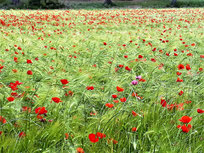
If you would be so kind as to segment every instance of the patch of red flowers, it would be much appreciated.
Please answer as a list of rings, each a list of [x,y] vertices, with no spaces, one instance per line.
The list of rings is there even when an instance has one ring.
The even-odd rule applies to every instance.
[[[116,88],[118,92],[123,92],[124,90],[124,89],[118,86]]]
[[[11,82],[9,85],[9,86],[13,91],[18,90],[17,86],[23,84],[21,82],[17,81],[14,83]]]
[[[28,75],[32,75],[34,73],[30,70],[28,70],[27,73]]]
[[[0,123],[1,121],[3,125],[4,124],[7,122],[5,118],[1,116],[0,117]]]
[[[62,79],[60,80],[63,85],[65,85],[69,83],[70,82],[66,79]]]
[[[19,135],[20,138],[22,138],[26,136],[25,132],[20,132]]]
[[[135,116],[139,115],[134,111],[132,111],[132,115]]]
[[[132,69],[127,66],[124,68],[129,71],[132,71],[130,70]]]
[[[204,113],[204,110],[200,109],[197,109],[197,113],[202,113],[200,114]]]
[[[53,101],[56,103],[62,102],[60,98],[57,97],[53,97],[52,100]]]
[[[92,86],[87,86],[86,89],[89,90],[93,90],[95,88]]]
[[[187,127],[184,123],[184,125],[180,126],[182,125],[178,125],[177,128],[182,129],[182,132],[187,133],[189,132],[192,127],[191,124],[187,125]]]
[[[178,120],[181,121],[183,123],[189,123],[192,119],[193,118],[188,116],[184,116],[180,119]]]
[[[186,65],[186,70],[189,70],[187,71],[191,70],[191,68],[189,64]]]
[[[134,126],[132,129],[132,132],[136,132],[137,130],[136,126],[135,128]]]
[[[90,135],[89,133],[89,140],[93,143],[95,143],[99,141],[99,137],[101,139],[106,137],[107,136],[103,133],[98,132],[95,134],[91,133]]]
[[[39,115],[46,114],[47,113],[47,109],[46,111],[45,107],[39,107],[35,109],[35,113]]]
[[[117,95],[112,95],[112,98],[115,98],[113,99],[117,98]]]
[[[180,97],[184,92],[182,91],[182,89],[179,93]]]
[[[161,102],[160,102],[162,106],[162,107],[166,107],[167,106],[167,102],[163,99],[161,99]]]
[[[114,106],[114,105],[110,103],[106,103],[105,106],[109,108],[113,108]]]
[[[188,123],[192,120],[192,117],[186,116],[182,116],[184,117],[180,117],[182,118],[178,120],[180,121],[184,124],[182,126],[180,125],[177,126],[177,128],[182,129],[182,132],[187,133],[189,132],[192,126],[190,125],[192,124],[185,125]]]
[[[184,65],[180,64],[178,66],[179,71],[180,70],[181,70],[185,68]]]
[[[14,101],[16,99],[13,97],[7,97],[7,100],[10,102]]]
[[[27,59],[27,64],[31,64],[32,62],[32,61]]]
[[[122,98],[120,98],[121,103],[122,102],[126,102],[126,98],[124,97]]]
[[[95,134],[91,133],[90,135],[89,133],[89,140],[93,143],[95,143],[99,141],[99,139]]]
[[[176,82],[183,82],[183,80],[179,78],[178,77]]]
[[[69,134],[67,133],[65,133],[65,139],[67,140],[69,138]]]
[[[77,149],[77,153],[85,153],[83,149],[83,148],[78,147]]]

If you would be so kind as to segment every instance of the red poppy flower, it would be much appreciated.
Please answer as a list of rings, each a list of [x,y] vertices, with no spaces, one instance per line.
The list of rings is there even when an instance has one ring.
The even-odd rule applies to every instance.
[[[168,56],[170,56],[170,54],[168,53],[165,54]]]
[[[181,75],[183,73],[177,72],[176,73],[177,75]]]
[[[21,82],[17,81],[14,83],[10,83],[9,86],[13,91],[18,90],[17,86],[23,84]]]
[[[139,79],[140,82],[145,82],[147,80],[140,78],[142,79]]]
[[[162,107],[166,107],[167,103],[164,99],[161,99],[161,102],[160,102],[162,106]]]
[[[28,75],[32,75],[33,74],[31,70],[28,70],[27,73]]]
[[[62,79],[60,80],[63,85],[65,85],[69,83],[70,82],[66,79]]]
[[[4,26],[7,24],[4,23],[6,22],[0,19],[0,23]]]
[[[107,43],[105,42],[102,44],[107,45]]]
[[[14,62],[18,62],[18,58],[16,57],[14,57]]]
[[[134,111],[132,111],[132,115],[135,116],[139,115]]]
[[[182,89],[179,93],[180,97],[184,92],[182,91]]]
[[[56,97],[53,97],[52,100],[56,103],[62,102],[60,98]]]
[[[17,73],[19,71],[15,69],[11,70],[15,73]]]
[[[120,98],[121,103],[122,102],[126,102],[126,98],[124,97],[122,98]]]
[[[153,62],[155,62],[157,61],[153,58],[151,58],[152,63]]]
[[[69,134],[67,133],[65,133],[65,139],[68,139],[69,138]]]
[[[11,96],[17,97],[18,95],[18,93],[14,92],[13,93],[12,91]]]
[[[119,142],[117,140],[113,140],[113,144],[117,144]]]
[[[83,149],[83,148],[78,147],[77,149],[77,153],[85,153]]]
[[[186,70],[191,70],[190,65],[188,63],[186,66]]]
[[[27,64],[31,64],[32,62],[32,61],[27,59]]]
[[[89,133],[89,140],[93,143],[95,143],[99,141],[99,140],[98,136],[97,138],[95,134],[91,133],[90,135]]]
[[[0,117],[0,123],[1,121],[3,125],[4,124],[7,122],[5,118],[1,116]]]
[[[24,112],[26,111],[31,112],[31,107],[24,106],[23,105],[21,110]]]
[[[113,100],[114,103],[119,103],[119,101],[117,100]]]
[[[15,98],[13,97],[7,97],[7,100],[10,102],[15,100]]]
[[[137,130],[136,126],[135,128],[134,126],[132,129],[132,132],[136,132]]]
[[[123,65],[119,65],[120,68],[123,68],[125,66]]]
[[[124,68],[129,71],[131,71],[131,69],[127,66]]]
[[[20,132],[19,135],[20,139],[21,138],[26,136],[25,132]]]
[[[0,136],[1,136],[3,132],[1,130],[0,132]]]
[[[107,136],[103,133],[98,132],[97,131],[96,136],[101,139],[106,137]]]
[[[90,115],[93,116],[94,115],[95,117],[96,113],[91,112]]]
[[[200,109],[197,109],[197,112],[200,113],[204,113],[204,110]]]
[[[175,105],[173,104],[169,105],[167,105],[167,109],[172,110],[174,109]]]
[[[189,132],[192,127],[190,123],[187,127],[184,123],[184,125],[180,126],[182,125],[179,125],[176,127],[182,129],[182,132],[187,133]]]
[[[191,46],[195,46],[197,44],[193,43],[192,42]]]
[[[193,118],[188,116],[184,116],[180,119],[178,120],[184,123],[189,123],[192,119]]]
[[[137,97],[139,95],[137,93],[133,92],[132,95],[133,97]]]
[[[47,113],[47,109],[46,111],[45,107],[39,107],[35,109],[35,113],[39,115],[46,114]]]
[[[89,90],[93,90],[95,88],[92,86],[87,86],[86,89]]]
[[[68,93],[65,93],[65,96],[73,96],[74,92],[73,94],[73,91],[68,91]]]
[[[124,90],[124,89],[118,86],[116,87],[118,92],[123,92]]]
[[[188,53],[187,56],[193,56],[193,54],[192,53]]]
[[[114,105],[110,103],[107,103],[104,105],[110,108],[114,107]]]
[[[178,77],[176,82],[183,82],[183,80],[179,78]]]
[[[143,58],[143,56],[141,55],[139,55],[138,58]]]
[[[124,58],[128,58],[128,55],[124,55]]]
[[[0,65],[0,70],[4,68],[5,67]]]
[[[112,98],[115,98],[113,99],[117,98],[117,95],[112,95]]]
[[[120,68],[115,68],[115,72],[117,72],[119,69]]]
[[[156,51],[156,48],[155,48],[153,49],[152,50],[152,51]]]
[[[184,65],[180,64],[178,66],[179,71],[180,70],[185,68]]]

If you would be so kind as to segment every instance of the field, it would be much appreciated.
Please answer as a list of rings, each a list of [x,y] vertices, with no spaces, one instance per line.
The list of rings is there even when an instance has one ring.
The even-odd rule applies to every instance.
[[[120,153],[150,153],[154,152],[163,153],[199,153],[203,153],[204,125],[204,107],[203,103],[204,95],[203,81],[204,35],[204,8],[189,8],[187,9],[137,9],[83,10],[20,10],[0,11],[0,147],[1,153],[7,152],[38,153]]]

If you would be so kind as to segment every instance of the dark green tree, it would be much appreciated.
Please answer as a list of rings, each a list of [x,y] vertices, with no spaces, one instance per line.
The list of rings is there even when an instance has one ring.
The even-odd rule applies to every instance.
[[[104,3],[104,5],[112,6],[116,6],[115,5],[112,1],[113,0],[105,0]]]
[[[175,6],[176,5],[176,1],[178,0],[172,0],[171,2],[171,6]]]

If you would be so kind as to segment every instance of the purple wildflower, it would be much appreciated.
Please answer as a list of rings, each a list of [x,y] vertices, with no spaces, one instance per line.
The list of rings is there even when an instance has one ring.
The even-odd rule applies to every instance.
[[[137,85],[138,83],[138,81],[136,80],[134,80],[130,83],[133,85]]]
[[[136,76],[136,79],[140,80],[142,77],[143,76]]]

